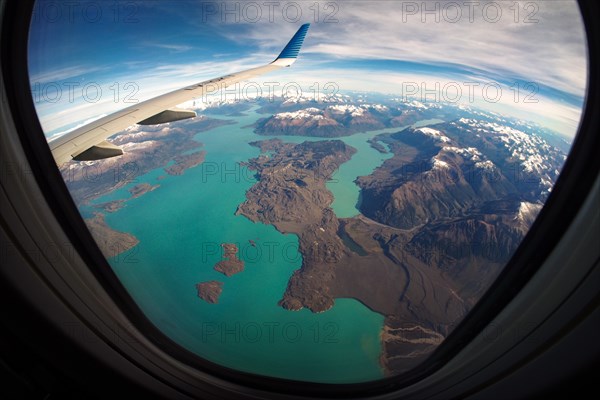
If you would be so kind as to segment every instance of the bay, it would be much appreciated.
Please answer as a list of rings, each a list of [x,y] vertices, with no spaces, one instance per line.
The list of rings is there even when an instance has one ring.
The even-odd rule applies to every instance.
[[[323,313],[315,314],[307,310],[292,312],[278,306],[291,274],[301,266],[302,259],[298,251],[298,238],[294,235],[282,235],[271,226],[252,222],[242,216],[233,215],[237,206],[245,200],[245,193],[255,182],[254,174],[238,164],[260,154],[259,150],[247,143],[266,138],[254,134],[248,126],[260,116],[251,111],[247,116],[236,118],[236,124],[223,126],[196,135],[196,140],[203,143],[207,153],[205,163],[188,170],[181,176],[170,176],[157,180],[165,171],[158,169],[136,179],[135,184],[144,182],[161,185],[158,189],[128,201],[127,206],[106,216],[106,221],[113,229],[131,233],[139,239],[139,245],[127,253],[109,260],[120,280],[149,319],[168,336],[189,350],[210,361],[239,370],[264,375],[304,381],[335,383],[363,382],[383,378],[379,360],[381,348],[380,337],[384,318],[353,299],[337,299],[333,308]],[[222,259],[220,243],[237,243],[245,271],[228,278],[212,269],[214,264]],[[223,281],[223,292],[217,304],[209,304],[198,298],[195,284],[211,280]],[[133,183],[97,201],[117,200],[120,194],[124,197]]]

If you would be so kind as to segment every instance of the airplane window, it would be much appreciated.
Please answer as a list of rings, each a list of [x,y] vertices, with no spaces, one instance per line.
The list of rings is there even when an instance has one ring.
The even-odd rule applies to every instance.
[[[585,99],[587,72],[586,37],[576,1],[411,2],[369,1],[198,2],[194,1],[69,1],[37,0],[30,27],[28,67],[33,101],[48,144],[77,208],[119,281],[148,319],[169,338],[202,359],[230,369],[268,377],[319,383],[362,383],[400,375],[423,363],[473,308],[511,258],[548,199],[576,134]]]

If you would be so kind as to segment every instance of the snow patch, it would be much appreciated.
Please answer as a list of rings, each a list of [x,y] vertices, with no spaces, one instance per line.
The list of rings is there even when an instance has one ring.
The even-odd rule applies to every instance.
[[[332,105],[334,106],[329,106],[327,109],[331,111],[333,113],[338,113],[340,114],[349,113],[353,116],[360,116],[364,114],[366,110],[362,107],[363,106],[359,107],[352,105]]]
[[[438,130],[426,127],[422,127],[422,128],[415,129],[415,132],[420,132],[437,140],[446,143],[451,141],[448,137],[444,135],[439,131]]]
[[[315,114],[315,109],[318,113],[320,110],[313,108],[308,108],[310,109],[301,110],[293,112],[286,112],[275,114],[274,119],[285,120],[304,119],[308,119],[319,120],[324,119],[324,115]]]

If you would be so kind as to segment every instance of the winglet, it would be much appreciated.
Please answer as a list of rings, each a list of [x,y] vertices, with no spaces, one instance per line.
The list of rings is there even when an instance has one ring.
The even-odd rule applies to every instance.
[[[301,26],[279,55],[272,64],[279,65],[288,66],[292,65],[295,61],[298,55],[308,30],[310,23],[306,23]]]

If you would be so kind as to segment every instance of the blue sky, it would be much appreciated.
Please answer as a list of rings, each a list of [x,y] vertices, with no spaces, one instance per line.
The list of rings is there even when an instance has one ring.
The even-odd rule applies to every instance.
[[[408,83],[430,89],[447,87],[458,101],[521,118],[527,118],[572,137],[575,133],[584,99],[587,71],[585,36],[575,2],[571,0],[545,2],[481,1],[470,8],[459,2],[338,1],[334,2],[297,1],[266,2],[130,1],[44,1],[37,2],[30,35],[29,70],[37,110],[47,137],[127,106],[127,98],[141,101],[195,82],[271,62],[302,23],[310,22],[311,26],[298,62],[292,67],[255,80],[261,85],[265,82],[297,82],[306,88],[334,82],[340,90],[374,91],[401,94]],[[492,85],[493,102],[482,93],[482,89]],[[527,94],[532,94],[533,103],[523,102]],[[501,95],[495,97],[495,87],[501,87]],[[473,100],[468,93],[469,85],[474,92]]]

